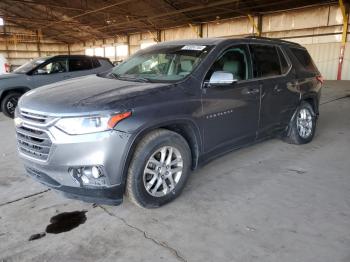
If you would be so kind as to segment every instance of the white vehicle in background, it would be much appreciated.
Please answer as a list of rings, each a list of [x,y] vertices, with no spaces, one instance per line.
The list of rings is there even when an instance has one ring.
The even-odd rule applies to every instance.
[[[0,55],[0,74],[2,74],[9,73],[10,71],[10,67],[9,63],[8,63],[6,58],[1,54]]]

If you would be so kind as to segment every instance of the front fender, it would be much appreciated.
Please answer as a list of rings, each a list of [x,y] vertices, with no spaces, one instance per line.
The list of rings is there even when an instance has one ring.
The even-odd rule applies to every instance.
[[[121,164],[123,168],[122,173],[122,180],[125,184],[129,166],[133,155],[137,145],[145,135],[153,130],[160,128],[166,128],[172,126],[181,125],[185,125],[190,129],[189,132],[194,132],[192,137],[196,140],[194,141],[198,148],[194,148],[190,145],[193,154],[194,154],[192,166],[195,168],[197,166],[197,162],[199,157],[199,154],[202,150],[202,139],[200,129],[193,119],[184,116],[180,117],[179,117],[170,119],[170,118],[155,119],[146,123],[138,128],[135,133],[133,133],[130,139],[127,147],[124,153],[123,160]]]

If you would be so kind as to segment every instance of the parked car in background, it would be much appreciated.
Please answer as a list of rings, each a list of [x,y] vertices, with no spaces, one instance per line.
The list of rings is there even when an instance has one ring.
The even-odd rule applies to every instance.
[[[278,136],[290,143],[303,144],[310,142],[315,134],[321,90],[323,80],[306,49],[297,44],[279,40],[242,38],[238,39],[212,39],[208,38],[161,43],[139,51],[108,73],[59,83],[27,93],[19,101],[15,120],[19,153],[24,163],[27,173],[44,184],[64,193],[68,197],[97,203],[120,204],[124,193],[137,205],[149,208],[161,206],[173,200],[181,193],[191,170],[212,159],[225,153],[269,138]]]
[[[34,59],[31,61],[14,70],[11,74],[0,75],[0,101],[1,111],[7,116],[13,118],[15,109],[19,98],[26,92],[32,89],[42,86],[60,81],[92,74],[95,74],[107,71],[113,67],[113,65],[109,59],[100,57],[92,57],[80,55],[61,55],[59,56],[45,57]]]
[[[7,60],[4,55],[0,54],[0,75],[2,74],[9,73],[10,71],[10,66]]]

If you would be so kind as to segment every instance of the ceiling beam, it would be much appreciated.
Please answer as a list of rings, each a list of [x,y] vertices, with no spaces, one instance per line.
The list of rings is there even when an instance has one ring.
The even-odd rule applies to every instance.
[[[17,4],[33,5],[37,6],[39,5],[52,8],[65,9],[65,10],[82,11],[90,11],[94,9],[85,8],[71,7],[72,6],[53,4],[47,2],[49,1],[42,2],[36,1],[18,0],[7,0],[5,1]]]
[[[190,7],[172,11],[155,15],[147,17],[150,20],[157,18],[160,18],[177,14],[187,12],[213,7],[227,4],[232,3],[238,2],[240,0],[220,0],[222,1],[217,1],[212,3],[206,4],[202,4]],[[104,29],[110,27],[114,27],[127,24],[141,21],[143,19],[132,19],[134,20],[127,21],[105,26],[97,29]]]
[[[96,9],[85,12],[81,14],[69,17],[66,18],[55,22],[53,22],[49,24],[44,27],[40,28],[42,29],[45,28],[50,27],[55,24],[57,24],[61,22],[78,18],[92,14],[107,9],[120,5],[125,4],[129,2],[133,1],[135,0],[123,0],[116,3],[109,5]]]
[[[0,15],[5,21],[16,22],[20,21],[31,24],[36,24],[40,26],[43,26],[47,24],[47,22],[54,22],[58,20],[50,19],[44,19],[40,18],[26,17],[14,15],[13,16],[9,15],[1,15],[0,13]],[[82,23],[78,21],[66,21],[60,24],[65,25],[81,25],[95,27],[101,26],[103,24],[96,24]]]

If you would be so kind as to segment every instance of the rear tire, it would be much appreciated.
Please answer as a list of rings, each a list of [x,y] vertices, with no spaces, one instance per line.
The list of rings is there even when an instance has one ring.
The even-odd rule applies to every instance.
[[[314,136],[316,128],[316,115],[310,103],[303,101],[298,108],[295,114],[291,120],[289,124],[286,136],[282,139],[286,142],[292,144],[305,144],[311,142]]]
[[[12,118],[14,118],[15,109],[17,106],[18,101],[19,99],[22,95],[22,93],[16,92],[11,92],[4,97],[1,102],[1,110],[4,114],[6,116]]]
[[[151,132],[144,137],[138,145],[133,156],[128,172],[126,187],[126,194],[131,201],[138,206],[146,208],[156,208],[170,202],[180,195],[184,187],[190,173],[191,159],[191,151],[185,139],[177,133],[166,130],[160,129]]]

